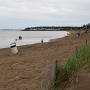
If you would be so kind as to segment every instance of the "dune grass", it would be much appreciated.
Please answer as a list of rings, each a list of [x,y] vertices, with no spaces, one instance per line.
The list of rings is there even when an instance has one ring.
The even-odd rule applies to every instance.
[[[88,45],[83,45],[79,50],[78,48],[78,52],[76,51],[75,55],[70,58],[67,59],[65,64],[64,65],[58,64],[56,68],[56,76],[55,81],[54,90],[62,90],[66,87],[64,86],[67,86],[69,82],[72,77],[73,73],[77,72],[79,69],[88,64],[90,67],[90,44],[86,44]]]

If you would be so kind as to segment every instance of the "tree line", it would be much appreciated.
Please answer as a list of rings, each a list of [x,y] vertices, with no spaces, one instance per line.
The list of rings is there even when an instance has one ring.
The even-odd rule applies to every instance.
[[[85,30],[90,28],[90,23],[88,24],[85,25],[85,24],[82,26],[44,26],[32,27],[28,27],[22,30],[23,31],[60,31],[73,30]]]

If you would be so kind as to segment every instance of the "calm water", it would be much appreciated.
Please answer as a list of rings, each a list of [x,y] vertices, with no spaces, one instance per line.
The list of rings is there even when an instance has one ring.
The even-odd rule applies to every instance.
[[[30,44],[37,43],[41,43],[42,38],[44,42],[47,42],[51,39],[60,38],[66,36],[68,32],[64,31],[0,31],[0,48],[5,48],[10,47],[10,44],[16,41],[15,40],[16,38],[17,40],[17,42],[16,42],[17,46],[25,45]],[[22,36],[22,40],[19,40],[18,37],[21,36]]]

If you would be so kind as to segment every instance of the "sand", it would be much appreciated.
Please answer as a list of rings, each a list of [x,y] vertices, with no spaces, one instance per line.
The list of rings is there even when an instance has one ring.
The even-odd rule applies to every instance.
[[[41,89],[40,89],[43,76],[42,78],[42,75],[46,72],[46,68],[51,65],[54,61],[58,60],[60,62],[58,63],[64,64],[67,58],[71,56],[75,53],[76,47],[78,47],[78,49],[81,45],[86,44],[86,38],[89,43],[90,39],[90,33],[89,33],[86,35],[82,35],[79,37],[76,36],[76,33],[74,33],[66,37],[62,38],[55,39],[50,41],[51,42],[47,42],[28,45],[20,46],[17,47],[19,52],[17,54],[13,55],[10,48],[0,49],[0,90],[43,90]],[[83,89],[78,89],[81,90]],[[87,90],[89,89],[84,89]],[[89,85],[88,87],[90,87]]]

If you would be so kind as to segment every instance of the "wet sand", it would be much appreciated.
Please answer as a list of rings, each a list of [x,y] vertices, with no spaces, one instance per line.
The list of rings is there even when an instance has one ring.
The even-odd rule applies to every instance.
[[[42,75],[45,71],[46,68],[53,62],[57,60],[61,63],[64,64],[66,60],[69,56],[72,56],[75,52],[77,46],[79,47],[84,44],[86,43],[86,38],[89,43],[90,41],[90,33],[89,33],[86,35],[82,35],[79,37],[76,36],[76,33],[72,33],[72,34],[66,37],[62,38],[60,38],[52,40],[49,42],[40,43],[28,45],[23,46],[19,46],[17,47],[19,52],[17,54],[13,55],[10,48],[0,49],[0,90],[40,90],[40,87],[42,79],[43,78]]]

